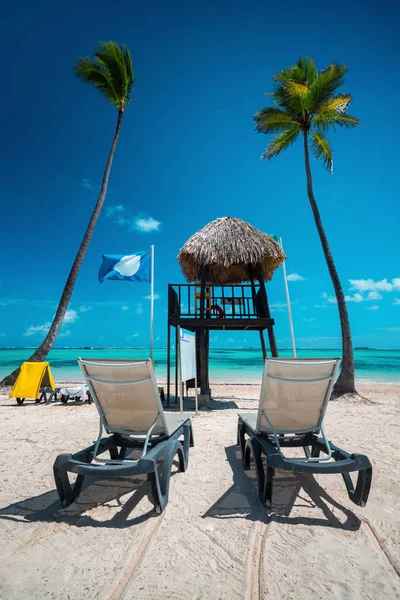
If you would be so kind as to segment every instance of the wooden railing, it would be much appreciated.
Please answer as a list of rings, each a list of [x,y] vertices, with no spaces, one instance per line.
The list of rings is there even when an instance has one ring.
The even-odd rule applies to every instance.
[[[206,284],[202,296],[201,283],[197,284],[168,284],[168,314],[170,318],[205,318],[248,319],[268,317],[266,302],[263,296],[263,291],[259,284],[218,285]]]

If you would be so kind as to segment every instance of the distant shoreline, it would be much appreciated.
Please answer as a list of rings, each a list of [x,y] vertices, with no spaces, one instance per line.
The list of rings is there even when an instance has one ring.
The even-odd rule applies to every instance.
[[[65,346],[61,347],[55,346],[51,350],[107,350],[148,350],[149,348],[145,346],[143,347],[99,346]],[[394,347],[354,347],[353,351],[393,351],[400,350],[400,348]],[[330,347],[302,347],[298,346],[296,350],[303,351],[336,351],[341,352],[342,348]],[[211,346],[210,349],[215,350],[240,350],[261,351],[261,348],[251,347],[240,347],[228,346],[219,347]],[[0,347],[0,351],[7,350],[36,350],[36,346],[29,347],[17,346],[5,346]],[[292,351],[292,347],[279,347],[277,351]],[[161,347],[154,347],[154,350],[167,350],[167,346]]]

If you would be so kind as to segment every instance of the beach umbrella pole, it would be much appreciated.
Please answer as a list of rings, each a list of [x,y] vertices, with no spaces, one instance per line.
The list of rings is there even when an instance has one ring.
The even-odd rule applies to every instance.
[[[287,277],[285,261],[283,261],[282,264],[283,271],[284,281],[286,296],[288,311],[290,330],[292,345],[293,357],[297,358],[295,340],[293,323],[291,307],[289,292]],[[281,246],[282,250],[283,250],[282,238],[279,238],[279,242]]]
[[[150,342],[150,359],[153,360],[153,336],[154,314],[154,245],[151,245],[151,262],[150,285]]]

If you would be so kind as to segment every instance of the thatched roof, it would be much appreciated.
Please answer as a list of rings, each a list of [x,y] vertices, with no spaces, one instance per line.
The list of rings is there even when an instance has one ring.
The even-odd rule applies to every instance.
[[[261,264],[264,280],[270,280],[275,269],[279,267],[286,256],[278,243],[270,236],[262,232],[248,223],[236,218],[224,217],[211,222],[191,237],[180,250],[178,257],[183,273],[187,281],[194,281],[199,279],[201,266],[208,265],[210,269],[208,281],[215,284],[234,284],[249,280],[248,264]]]

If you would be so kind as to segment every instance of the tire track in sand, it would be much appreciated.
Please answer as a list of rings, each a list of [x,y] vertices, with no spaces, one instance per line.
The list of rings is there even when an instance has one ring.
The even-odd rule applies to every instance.
[[[254,529],[250,543],[251,551],[250,549],[248,560],[249,560],[248,589],[248,600],[262,600],[264,597],[264,568],[263,564],[265,553],[266,540],[270,525],[261,522],[257,522]],[[281,600],[281,595],[279,585],[275,579],[272,571],[270,571],[275,590],[275,596],[276,600]]]
[[[132,578],[133,573],[143,559],[149,546],[151,541],[153,541],[155,536],[163,521],[165,513],[165,511],[156,517],[150,519],[140,542],[133,552],[125,567],[117,585],[107,600],[120,600],[125,590]]]
[[[384,543],[379,536],[374,527],[368,519],[364,517],[360,520],[367,526],[371,536],[375,541],[378,545],[382,553],[386,559],[392,569],[397,576],[400,577],[400,571],[396,565],[392,560],[390,556],[386,550]]]

